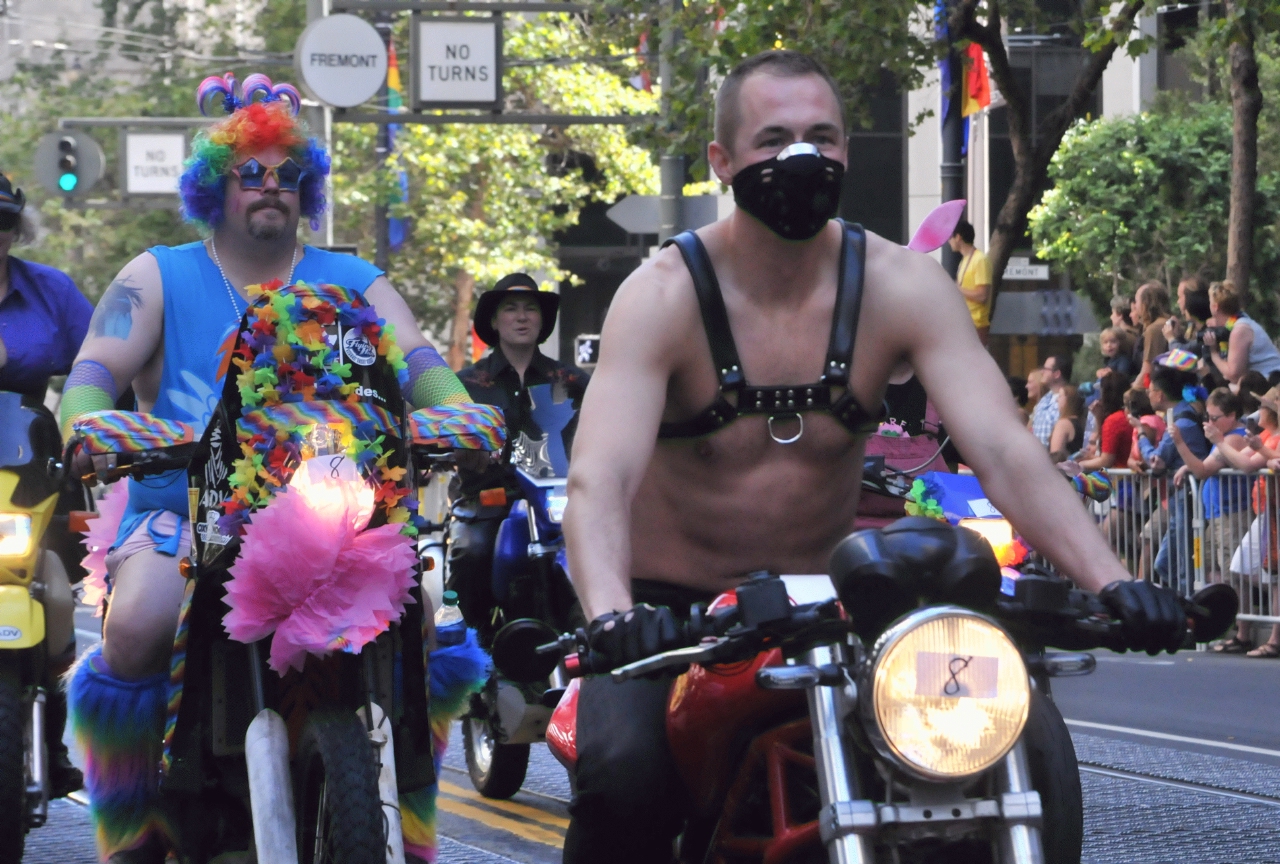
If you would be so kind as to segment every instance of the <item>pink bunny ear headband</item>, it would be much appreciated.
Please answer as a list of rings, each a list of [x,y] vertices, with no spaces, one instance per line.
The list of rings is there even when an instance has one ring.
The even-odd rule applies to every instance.
[[[258,73],[250,74],[240,86],[238,95],[235,75],[229,72],[221,76],[211,76],[203,80],[197,89],[196,100],[202,115],[211,117],[219,113],[232,114],[236,111],[255,103],[288,102],[292,116],[297,116],[301,107],[301,98],[297,89],[289,83],[274,84],[268,76]]]

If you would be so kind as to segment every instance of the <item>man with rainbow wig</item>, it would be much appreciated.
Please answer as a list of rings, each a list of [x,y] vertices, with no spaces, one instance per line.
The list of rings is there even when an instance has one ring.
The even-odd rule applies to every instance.
[[[246,301],[244,287],[278,280],[334,283],[360,293],[394,329],[410,370],[404,396],[415,408],[469,401],[466,390],[420,331],[408,306],[379,269],[361,259],[305,246],[297,239],[298,220],[308,216],[313,226],[325,207],[324,184],[330,168],[328,153],[297,119],[301,98],[290,84],[275,85],[264,75],[251,75],[239,86],[232,75],[205,79],[196,95],[202,113],[225,111],[226,117],[197,135],[180,184],[184,217],[210,232],[206,240],[175,247],[154,246],[128,263],[105,292],[92,317],[88,334],[65,385],[60,416],[64,433],[85,413],[113,408],[120,393],[132,385],[139,411],[192,425],[199,434],[209,422],[219,398]],[[72,727],[86,754],[86,785],[101,859],[121,864],[164,861],[168,830],[157,802],[156,788],[170,656],[185,584],[177,562],[191,544],[185,473],[174,472],[140,482],[129,480],[128,501],[106,563],[110,602],[101,644],[85,654],[67,678]],[[434,788],[402,803],[406,851],[420,859],[434,859]]]

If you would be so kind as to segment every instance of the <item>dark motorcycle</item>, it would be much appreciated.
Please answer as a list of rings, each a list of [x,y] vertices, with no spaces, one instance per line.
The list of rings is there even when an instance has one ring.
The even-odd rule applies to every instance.
[[[567,458],[562,432],[575,415],[571,401],[557,401],[551,384],[529,387],[533,420],[544,433],[536,439],[522,433],[513,441],[511,464],[514,483],[453,504],[445,528],[448,568],[445,586],[459,593],[468,622],[478,630],[483,645],[503,661],[473,702],[462,724],[466,759],[473,788],[488,798],[510,798],[522,787],[533,743],[543,742],[552,710],[562,694],[565,681],[550,664],[537,659],[533,649],[558,633],[584,624],[569,578],[561,523],[566,503]]]
[[[1047,645],[1069,648],[1120,647],[1119,624],[1097,598],[1046,572],[1001,570],[989,544],[975,531],[911,516],[886,527],[855,532],[835,549],[827,576],[754,575],[707,606],[694,606],[685,634],[687,645],[611,671],[616,680],[687,668],[675,681],[667,714],[668,738],[691,803],[691,819],[680,841],[682,862],[791,862],[845,864],[1079,864],[1084,818],[1079,774],[1069,732],[1050,696],[1051,677],[1089,673],[1096,662],[1090,654],[1047,651]],[[1238,601],[1229,587],[1215,584],[1186,604],[1190,637],[1203,643],[1229,627]],[[571,770],[576,762],[576,680],[556,709],[548,736],[552,752]],[[590,672],[584,630],[538,649]]]

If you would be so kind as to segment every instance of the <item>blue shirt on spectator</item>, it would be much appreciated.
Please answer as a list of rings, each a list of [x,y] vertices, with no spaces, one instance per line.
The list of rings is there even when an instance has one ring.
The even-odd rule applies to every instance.
[[[1205,437],[1199,416],[1190,403],[1181,400],[1174,407],[1172,412],[1175,424],[1181,432],[1185,445],[1200,459],[1206,458],[1211,449],[1209,443]],[[1185,464],[1175,445],[1169,430],[1167,430],[1155,446],[1145,436],[1139,435],[1138,440],[1142,457],[1150,464],[1154,457],[1160,458],[1168,472],[1172,473]]]
[[[1246,512],[1250,506],[1250,492],[1254,478],[1248,476],[1215,474],[1204,480],[1201,486],[1201,494],[1205,517],[1211,519],[1239,512]],[[1239,427],[1227,434],[1243,437],[1248,434],[1248,429]],[[1219,451],[1216,444],[1210,453]]]
[[[93,308],[66,274],[52,267],[26,261],[8,256],[9,291],[0,302],[0,336],[7,353],[7,360],[0,368],[0,390],[16,392],[43,400],[50,376],[68,373],[86,335]]]

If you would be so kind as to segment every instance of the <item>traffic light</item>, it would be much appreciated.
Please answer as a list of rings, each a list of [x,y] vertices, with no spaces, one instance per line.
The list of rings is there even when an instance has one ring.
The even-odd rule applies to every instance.
[[[78,146],[75,138],[70,136],[61,136],[57,143],[59,157],[57,165],[58,171],[58,188],[65,193],[71,194],[76,191],[80,179],[78,173],[79,167]]]
[[[37,148],[34,161],[36,180],[51,193],[77,199],[85,197],[102,177],[105,161],[103,151],[96,141],[85,131],[74,129],[66,129],[50,133],[42,137]]]

